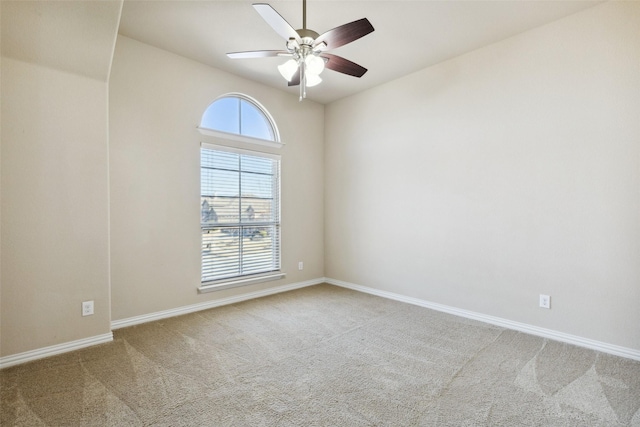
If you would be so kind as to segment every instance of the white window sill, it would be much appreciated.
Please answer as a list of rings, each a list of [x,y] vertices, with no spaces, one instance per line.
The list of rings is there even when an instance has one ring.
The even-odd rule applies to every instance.
[[[257,276],[252,276],[239,279],[234,279],[203,283],[198,289],[198,293],[205,293],[218,291],[243,286],[277,280],[284,278],[286,274],[282,272],[276,272]]]

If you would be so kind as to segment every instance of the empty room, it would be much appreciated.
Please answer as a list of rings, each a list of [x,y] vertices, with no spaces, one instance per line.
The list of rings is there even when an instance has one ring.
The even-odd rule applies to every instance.
[[[247,0],[151,0],[0,1],[0,426],[640,426],[640,1],[277,0],[257,4]]]

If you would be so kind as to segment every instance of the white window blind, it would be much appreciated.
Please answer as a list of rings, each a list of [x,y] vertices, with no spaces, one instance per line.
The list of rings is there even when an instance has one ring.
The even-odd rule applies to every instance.
[[[276,271],[280,271],[280,210],[279,189],[280,161],[278,156],[203,144],[201,148],[201,219],[202,241],[202,275],[201,279],[203,283]]]

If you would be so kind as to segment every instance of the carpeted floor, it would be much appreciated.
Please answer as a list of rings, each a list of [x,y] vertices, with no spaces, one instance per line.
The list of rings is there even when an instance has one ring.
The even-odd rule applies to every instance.
[[[317,286],[116,331],[114,342],[0,371],[1,426],[480,426],[640,426],[640,363],[361,293],[327,285]]]

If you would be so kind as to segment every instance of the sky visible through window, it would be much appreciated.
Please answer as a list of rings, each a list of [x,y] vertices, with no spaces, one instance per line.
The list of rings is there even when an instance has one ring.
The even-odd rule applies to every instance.
[[[201,127],[214,130],[261,139],[265,140],[274,141],[274,133],[271,124],[265,115],[260,109],[250,102],[239,97],[230,96],[219,99],[210,105],[205,112],[202,118]]]

